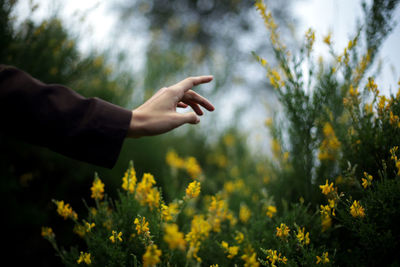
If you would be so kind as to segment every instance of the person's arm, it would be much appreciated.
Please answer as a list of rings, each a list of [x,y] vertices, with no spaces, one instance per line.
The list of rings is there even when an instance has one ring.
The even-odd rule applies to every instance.
[[[109,168],[113,167],[118,157],[124,139],[129,128],[132,114],[131,110],[125,109],[97,98],[85,98],[65,86],[57,85],[47,85],[33,78],[25,72],[13,67],[0,65],[0,131],[38,145],[44,146],[67,156],[94,164]]]
[[[141,106],[132,111],[112,104],[97,98],[85,98],[65,86],[59,85],[47,85],[33,78],[25,72],[13,67],[0,65],[0,131],[16,136],[32,143],[47,147],[62,154],[73,158],[109,168],[113,167],[118,157],[123,141],[127,137],[134,138],[159,134],[169,131],[185,123],[190,123],[194,124],[199,122],[197,115],[203,115],[200,105],[210,111],[215,109],[208,100],[194,92],[191,88],[199,84],[206,83],[212,81],[212,76],[202,76],[188,78],[172,86],[162,88]],[[190,105],[195,112],[181,114],[176,112],[177,107],[186,107]]]

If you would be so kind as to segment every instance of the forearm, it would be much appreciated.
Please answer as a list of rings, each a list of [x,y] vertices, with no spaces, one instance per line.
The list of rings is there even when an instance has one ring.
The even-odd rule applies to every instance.
[[[29,142],[47,147],[62,154],[81,160],[107,167],[113,167],[129,128],[132,115],[131,111],[117,106],[97,98],[85,98],[65,86],[57,85],[46,85],[15,68],[7,68],[0,71],[0,113],[1,131],[21,138]]]

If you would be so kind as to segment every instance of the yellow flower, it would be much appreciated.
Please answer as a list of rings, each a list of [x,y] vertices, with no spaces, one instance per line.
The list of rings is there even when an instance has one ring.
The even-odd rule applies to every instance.
[[[315,31],[310,28],[307,31],[305,36],[307,41],[307,47],[308,51],[312,50],[313,45],[315,41]]]
[[[224,249],[226,254],[227,252],[227,255],[228,253],[227,258],[231,259],[237,255],[239,250],[239,247],[237,246],[232,246],[230,247],[228,243],[224,241],[223,242],[222,240],[221,245]]]
[[[326,180],[326,184],[325,185],[321,185],[319,186],[322,191],[322,192],[324,195],[328,195],[330,193],[334,191],[333,182],[330,184],[328,184],[328,180]]]
[[[80,264],[82,262],[86,263],[88,265],[92,264],[91,263],[91,255],[90,253],[86,253],[85,251],[85,253],[81,251],[80,254],[79,259],[78,257],[77,263]]]
[[[286,224],[282,223],[281,223],[280,227],[276,227],[276,236],[282,239],[284,239],[289,235],[290,229]]]
[[[331,45],[331,39],[332,33],[330,32],[323,38],[323,42],[327,44],[327,45]]]
[[[375,82],[373,77],[369,77],[368,80],[368,82],[366,86],[368,90],[376,94],[377,95],[379,94],[379,90],[377,89],[378,87],[376,83]]]
[[[157,188],[152,187],[156,183],[152,174],[148,173],[144,173],[141,182],[137,183],[135,198],[142,204],[140,205],[145,205],[147,204],[151,210],[155,207],[159,207],[160,203],[160,194]]]
[[[283,258],[280,252],[279,255],[276,250],[272,250],[271,249],[267,250],[267,260],[270,262],[271,266],[276,266],[276,263],[283,262],[281,263],[285,264],[287,263],[287,259],[284,255]]]
[[[242,232],[238,231],[237,232],[235,238],[236,242],[239,244],[241,244],[243,242],[244,238],[244,234]]]
[[[275,206],[273,206],[269,205],[267,208],[267,210],[266,215],[271,218],[276,214],[277,210]]]
[[[354,97],[358,97],[359,95],[359,93],[358,88],[354,88],[353,85],[350,85],[350,87],[349,92],[350,96]]]
[[[55,236],[54,232],[53,232],[52,228],[48,227],[42,227],[41,230],[41,236],[45,238],[53,239]]]
[[[321,220],[322,232],[323,232],[330,228],[332,224],[332,220],[330,216],[325,214],[321,216]]]
[[[199,196],[201,188],[200,182],[196,181],[192,181],[188,186],[186,190],[186,197],[189,199],[195,198]]]
[[[161,205],[162,217],[162,218],[165,222],[172,221],[174,218],[179,212],[179,205],[176,203],[170,203],[168,206],[164,204]]]
[[[340,141],[337,138],[331,124],[327,122],[326,124],[325,122],[323,129],[324,139],[321,144],[319,148],[319,152],[318,157],[321,160],[334,160],[337,153],[341,145]]]
[[[364,177],[366,178],[362,178],[362,185],[364,188],[365,189],[369,186],[373,185],[372,184],[373,176],[368,174],[369,173],[364,172]]]
[[[87,222],[85,222],[86,230],[86,232],[91,232],[91,229],[95,227],[95,223],[92,222],[91,224]]]
[[[70,218],[74,219],[75,221],[78,217],[77,214],[74,212],[68,203],[66,204],[64,204],[64,201],[54,201],[57,206],[57,213],[65,219]]]
[[[317,260],[317,262],[315,263],[320,264],[318,263],[324,264],[329,263],[328,252],[324,252],[320,258],[320,256],[316,256]]]
[[[296,236],[300,244],[304,245],[308,245],[310,243],[309,232],[305,233],[305,229],[304,227],[302,228],[298,228],[298,231]]]
[[[117,241],[121,242],[123,241],[122,238],[122,232],[119,232],[117,235],[117,232],[113,230],[112,233],[112,234],[109,238],[109,240],[113,243],[115,243]]]
[[[196,254],[200,250],[201,242],[209,236],[209,232],[211,231],[211,227],[210,223],[206,220],[205,220],[203,215],[195,215],[191,223],[191,228],[190,233],[186,234],[185,239],[188,243],[189,245],[189,249],[187,253],[187,257],[190,258],[195,258],[198,262],[202,261],[200,257]]]
[[[150,235],[149,227],[149,223],[146,221],[145,217],[141,217],[141,221],[140,222],[140,218],[135,218],[134,223],[136,226],[136,230],[139,235],[144,235],[145,237],[149,237]]]
[[[151,245],[150,245],[146,248],[146,252],[143,255],[143,267],[148,267],[155,266],[160,262],[160,258],[162,254],[161,250],[158,249],[157,245],[153,244]]]
[[[94,179],[91,189],[91,193],[92,191],[91,197],[94,199],[102,200],[104,196],[104,184],[99,178],[96,172],[95,177],[95,181]]]
[[[123,183],[122,184],[122,188],[127,191],[131,193],[133,193],[135,189],[136,183],[137,182],[136,173],[132,163],[131,164],[131,165],[127,171],[125,173],[123,178],[122,179]]]
[[[283,80],[282,80],[280,75],[278,71],[276,70],[270,69],[267,74],[267,78],[269,79],[270,83],[273,87],[278,89],[279,88],[283,87],[285,84]]]
[[[242,223],[247,223],[249,219],[251,216],[251,212],[249,208],[248,209],[247,205],[242,205],[240,206],[239,217],[240,221],[244,222]]]
[[[181,232],[179,232],[178,225],[176,224],[169,224],[165,225],[165,230],[164,241],[168,244],[170,249],[175,249],[177,248],[181,250],[185,250],[186,246],[186,242],[184,238],[184,234]]]
[[[201,168],[196,159],[197,158],[192,157],[188,157],[185,162],[185,167],[187,172],[188,172],[192,179],[197,179],[202,172]]]
[[[385,108],[387,99],[386,98],[385,96],[381,96],[379,97],[378,110],[381,114],[382,113],[384,108]]]
[[[243,255],[242,254],[241,260],[242,258],[245,262],[244,267],[258,267],[260,265],[258,261],[257,260],[257,256],[255,252],[249,253],[249,252]]]
[[[350,208],[350,212],[353,217],[359,217],[363,218],[365,215],[364,209],[359,202],[355,200],[351,206]]]
[[[167,153],[166,158],[167,164],[172,167],[177,168],[183,168],[185,164],[185,161],[181,158],[178,155],[175,151],[171,150],[170,149]]]

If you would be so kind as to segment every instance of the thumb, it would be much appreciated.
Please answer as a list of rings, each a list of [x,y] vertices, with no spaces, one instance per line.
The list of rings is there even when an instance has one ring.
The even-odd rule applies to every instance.
[[[200,120],[197,115],[193,112],[189,112],[187,113],[179,114],[180,120],[181,118],[182,123],[185,123],[196,124],[200,122]]]

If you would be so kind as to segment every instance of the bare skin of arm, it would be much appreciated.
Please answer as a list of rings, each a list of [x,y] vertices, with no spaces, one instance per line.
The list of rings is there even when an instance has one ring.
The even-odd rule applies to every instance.
[[[208,100],[191,89],[198,85],[212,81],[213,76],[198,76],[196,77],[190,77],[183,80],[172,86],[162,88],[142,105],[132,111],[132,115],[127,137],[133,138],[137,138],[145,136],[151,136],[164,133],[176,128],[186,123],[195,124],[200,122],[199,116],[203,115],[203,111],[201,110],[200,105],[209,111],[213,111],[214,107]],[[192,108],[194,112],[183,113],[179,113],[175,110],[178,108],[185,108],[189,106]]]

